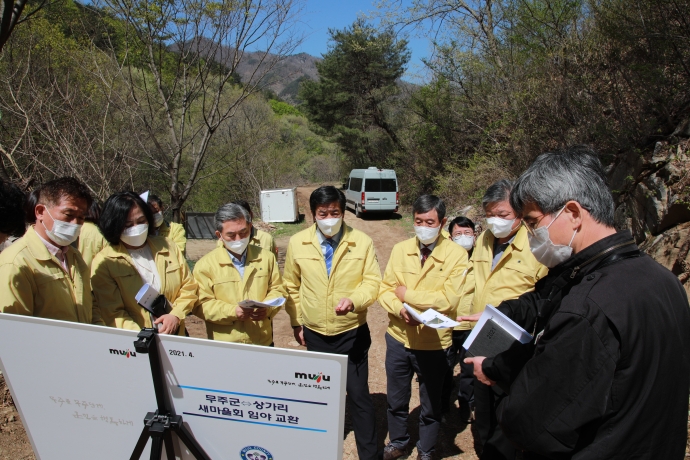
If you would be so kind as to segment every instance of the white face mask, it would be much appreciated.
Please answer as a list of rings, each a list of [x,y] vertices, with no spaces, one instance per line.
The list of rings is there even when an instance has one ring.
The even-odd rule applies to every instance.
[[[164,217],[162,211],[161,213],[160,211],[154,214],[153,213],[154,223],[154,227],[158,228],[159,227],[161,226],[164,221]]]
[[[499,238],[503,238],[508,236],[512,232],[514,223],[515,223],[516,219],[509,220],[497,217],[492,217],[487,219],[487,224],[494,237]]]
[[[46,211],[53,221],[53,225],[51,230],[48,230],[43,221],[41,222],[45,229],[48,237],[60,247],[69,245],[78,239],[82,226],[82,225],[56,220],[50,213],[46,206]]]
[[[229,241],[223,239],[223,242],[226,248],[233,253],[239,255],[243,254],[245,250],[248,245],[250,238],[251,234],[249,237],[243,238],[239,240]]]
[[[437,238],[441,228],[440,224],[438,227],[414,226],[415,233],[417,237],[422,244],[427,245],[433,243]]]
[[[468,251],[472,249],[474,245],[475,237],[471,235],[459,235],[455,237],[454,236],[452,240]]]
[[[327,237],[331,237],[339,232],[342,224],[342,217],[338,218],[316,219],[316,223],[321,232]]]
[[[139,247],[143,245],[146,241],[148,235],[148,231],[149,227],[148,224],[140,224],[125,229],[120,236],[120,240],[128,245],[135,247]]]
[[[573,250],[571,246],[573,240],[578,230],[576,229],[572,237],[568,246],[555,244],[551,241],[548,229],[563,211],[565,208],[564,206],[558,213],[554,219],[545,227],[540,227],[534,230],[534,235],[528,234],[530,248],[537,261],[549,268],[552,268],[565,261],[571,257]]]

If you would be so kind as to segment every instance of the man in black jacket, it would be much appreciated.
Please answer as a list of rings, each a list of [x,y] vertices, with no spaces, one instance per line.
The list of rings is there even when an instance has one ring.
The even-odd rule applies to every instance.
[[[498,308],[532,333],[535,338],[530,344],[515,347],[493,358],[470,358],[477,378],[487,384],[498,384],[509,393],[497,409],[497,417],[505,435],[525,453],[524,459],[684,459],[687,436],[687,410],[690,382],[690,311],[685,291],[676,277],[638,249],[629,231],[617,233],[613,227],[614,206],[601,165],[594,152],[581,146],[562,152],[542,154],[519,179],[511,193],[511,206],[522,213],[524,222],[530,229],[530,246],[536,258],[550,268],[549,275],[537,284],[535,291],[501,304]]]

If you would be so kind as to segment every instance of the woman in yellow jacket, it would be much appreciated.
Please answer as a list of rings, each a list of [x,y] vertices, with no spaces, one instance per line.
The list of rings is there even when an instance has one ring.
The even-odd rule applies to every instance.
[[[95,258],[92,265],[92,286],[95,302],[106,326],[135,330],[156,325],[160,333],[184,335],[184,319],[191,311],[198,299],[196,282],[192,276],[183,255],[174,242],[166,238],[149,236],[149,230],[153,228],[153,216],[147,204],[132,191],[113,194],[106,202],[98,225],[108,244]],[[165,296],[170,305],[169,312],[154,319],[149,312],[137,304],[135,296],[145,282]]]

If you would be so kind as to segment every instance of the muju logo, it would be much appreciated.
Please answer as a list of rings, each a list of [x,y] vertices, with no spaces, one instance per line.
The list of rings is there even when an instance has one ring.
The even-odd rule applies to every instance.
[[[109,349],[110,354],[118,355],[122,355],[128,358],[132,357],[136,357],[136,352],[128,350]]]
[[[322,371],[317,374],[309,374],[305,373],[295,372],[294,377],[300,379],[312,380],[319,384],[322,380],[326,382],[330,380],[330,376],[324,375],[323,375]]]

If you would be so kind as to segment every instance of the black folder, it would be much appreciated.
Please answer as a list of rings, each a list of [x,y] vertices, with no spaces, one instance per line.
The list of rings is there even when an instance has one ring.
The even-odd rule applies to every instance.
[[[467,351],[468,355],[474,357],[478,356],[489,357],[493,357],[509,349],[514,344],[520,342],[492,319],[488,319],[472,343]]]

